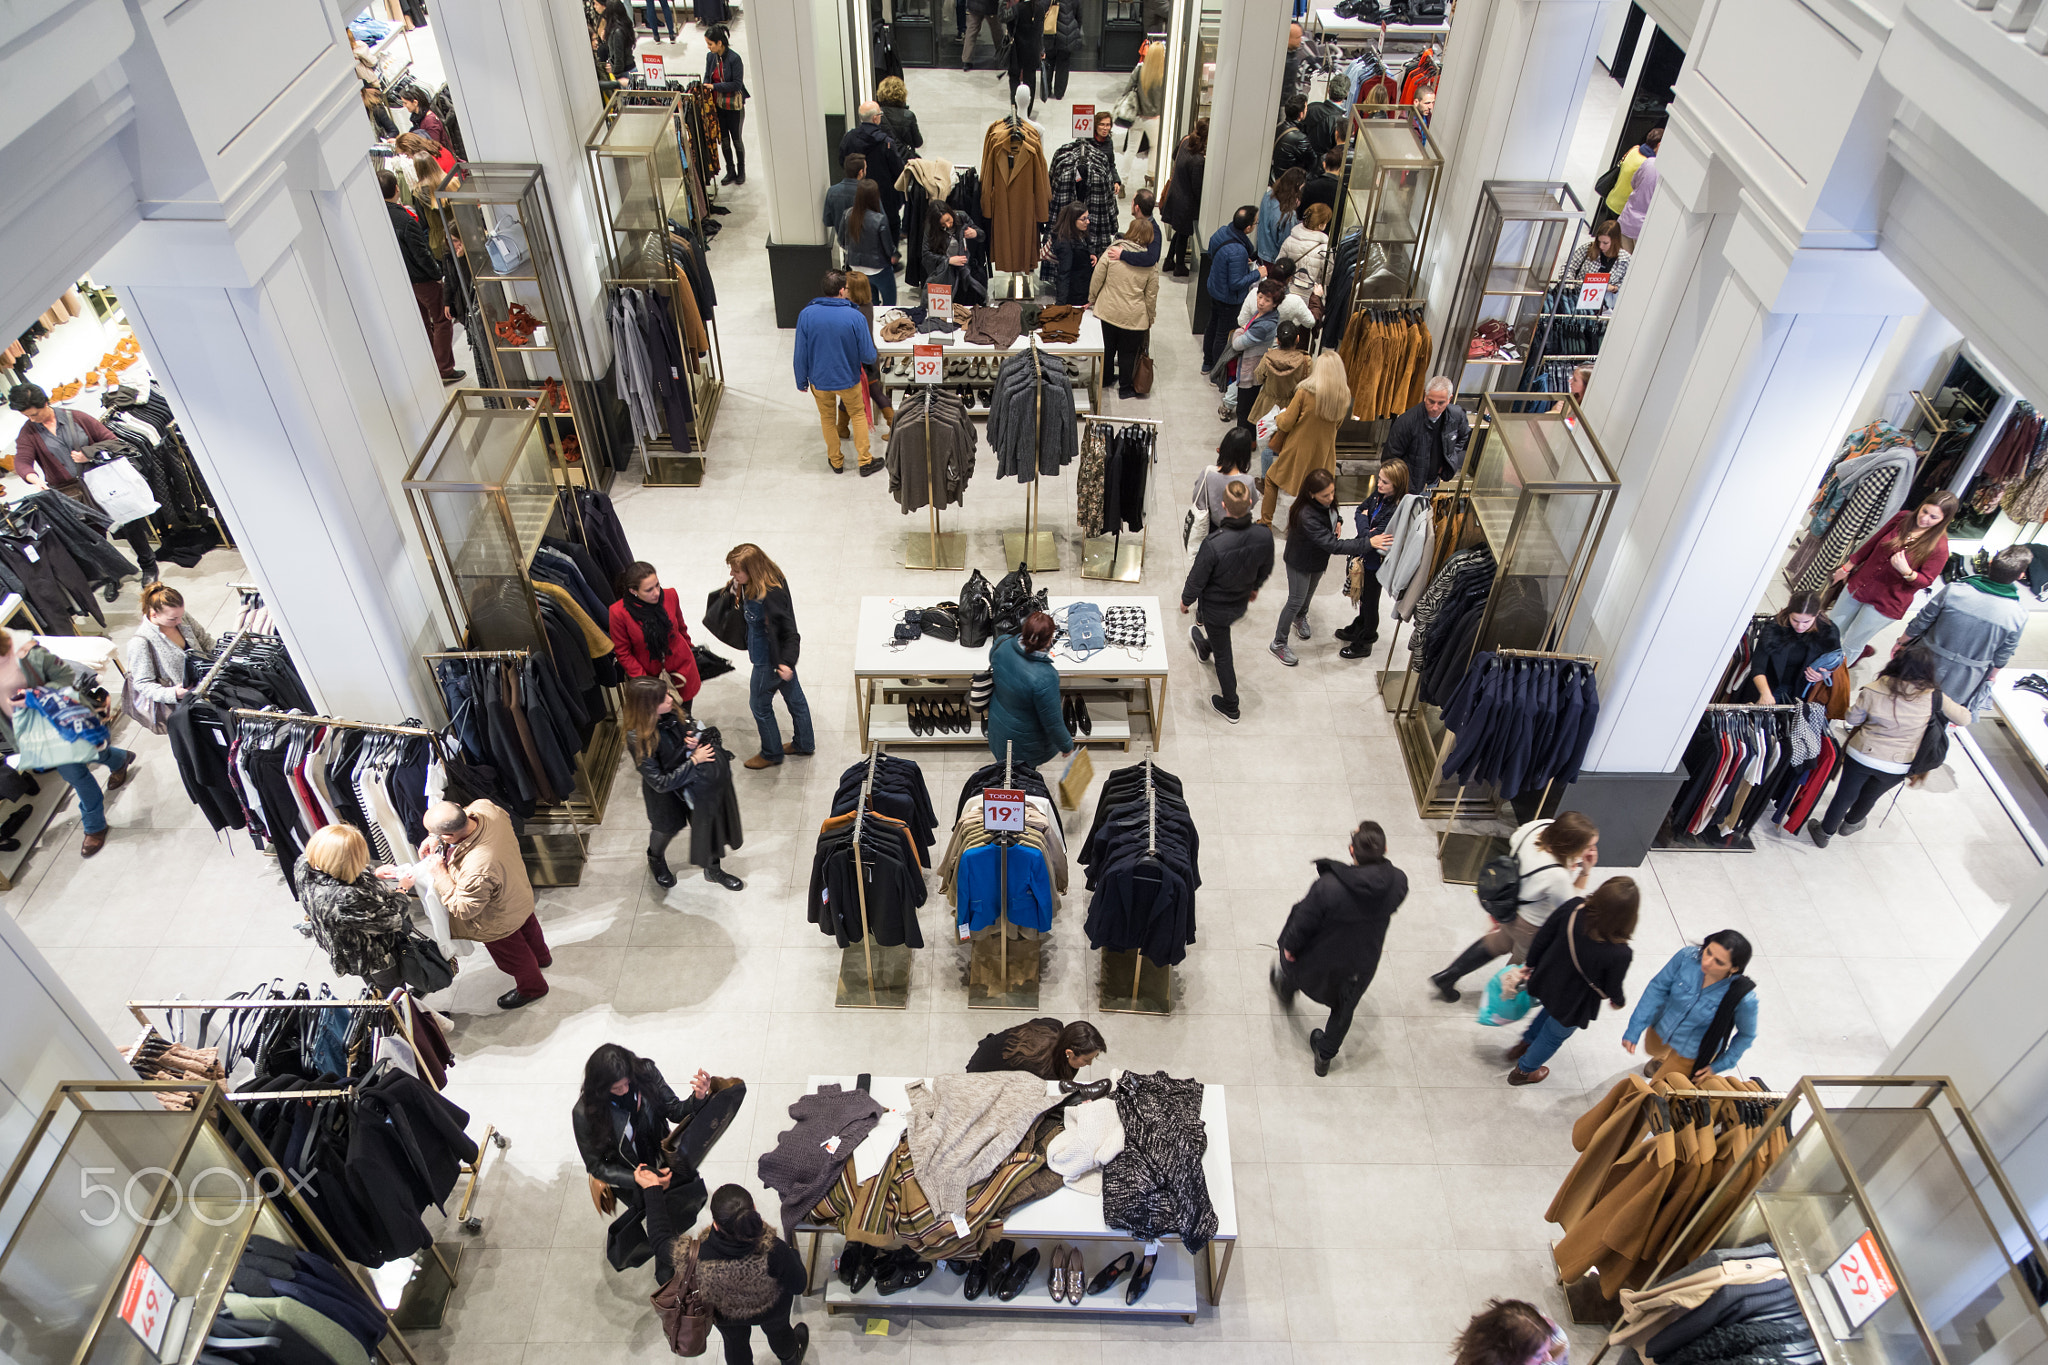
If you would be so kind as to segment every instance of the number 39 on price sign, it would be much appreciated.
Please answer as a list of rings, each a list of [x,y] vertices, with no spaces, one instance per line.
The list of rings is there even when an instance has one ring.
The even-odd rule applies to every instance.
[[[1865,1231],[1828,1270],[1827,1275],[1852,1329],[1866,1321],[1897,1293],[1897,1285],[1880,1253],[1873,1232]]]
[[[1027,794],[1022,790],[984,789],[983,812],[984,829],[991,832],[1022,832],[1024,828],[1024,814]]]
[[[939,384],[943,377],[943,346],[935,344],[918,344],[913,346],[913,382],[925,384]]]

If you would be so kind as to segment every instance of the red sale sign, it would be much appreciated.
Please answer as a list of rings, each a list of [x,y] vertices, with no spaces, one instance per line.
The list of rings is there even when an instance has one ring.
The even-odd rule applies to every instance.
[[[123,1289],[118,1314],[154,1354],[160,1350],[177,1298],[163,1278],[144,1257],[138,1256],[131,1269]]]
[[[913,346],[913,383],[936,384],[943,381],[943,347],[936,344],[918,344]]]
[[[1024,814],[1027,794],[1022,790],[984,789],[983,812],[984,829],[991,832],[1022,832],[1024,828]]]
[[[1880,1252],[1873,1232],[1865,1231],[1829,1269],[1827,1275],[1852,1329],[1867,1320],[1898,1292],[1898,1287]]]
[[[1093,128],[1095,120],[1095,104],[1075,104],[1072,108],[1072,122],[1073,136],[1077,138],[1088,138],[1093,136]]]

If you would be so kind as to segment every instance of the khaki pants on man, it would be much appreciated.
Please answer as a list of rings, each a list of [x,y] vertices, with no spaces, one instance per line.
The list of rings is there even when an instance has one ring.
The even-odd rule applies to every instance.
[[[829,462],[834,469],[843,468],[843,455],[840,445],[840,425],[843,420],[850,426],[856,448],[859,465],[865,467],[871,462],[870,431],[859,385],[839,390],[824,390],[813,386],[811,391],[817,406]]]

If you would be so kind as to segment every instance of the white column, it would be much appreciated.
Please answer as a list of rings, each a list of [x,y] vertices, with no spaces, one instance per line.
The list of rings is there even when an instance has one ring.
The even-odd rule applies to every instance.
[[[1602,657],[1602,709],[1585,765],[1589,774],[1659,774],[1675,769],[1722,666],[1775,571],[1796,517],[1886,353],[1899,320],[1920,311],[1921,297],[1877,251],[1801,249],[1721,173],[1675,119],[1661,155],[1664,175],[1587,403],[1587,419],[1620,475],[1621,489],[1568,647]]]
[[[405,470],[446,401],[371,168],[362,156],[353,90],[338,88],[328,116],[285,168],[210,220],[142,222],[101,262],[100,275],[121,294],[139,339],[315,699],[328,713],[381,722],[439,713],[420,653],[445,646],[452,637],[433,604],[432,577],[400,489]]]
[[[1432,300],[1432,324],[1451,306],[1455,274],[1466,247],[1482,184],[1489,180],[1554,180],[1562,177],[1603,30],[1606,0],[1463,0],[1448,43],[1430,131],[1445,157],[1445,178],[1436,209],[1437,223],[1424,272],[1422,292]]]
[[[610,367],[610,331],[604,323],[603,258],[608,244],[583,150],[604,109],[580,7],[543,0],[436,0],[432,29],[460,118],[466,149],[472,161],[536,163],[543,167],[585,341],[590,350],[584,373],[596,379]]]
[[[1257,203],[1267,187],[1280,105],[1291,9],[1285,0],[1242,0],[1222,8],[1217,47],[1218,54],[1202,200],[1198,222],[1203,241],[1241,205]]]
[[[763,182],[768,190],[770,242],[782,245],[823,245],[826,241],[822,220],[824,190],[838,178],[836,148],[827,146],[812,0],[752,0],[743,10],[748,42],[748,84],[755,97],[749,103],[749,123],[760,125],[758,171],[749,178]]]

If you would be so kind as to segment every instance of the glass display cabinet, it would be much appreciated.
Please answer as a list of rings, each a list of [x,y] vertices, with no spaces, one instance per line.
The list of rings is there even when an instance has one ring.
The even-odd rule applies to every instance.
[[[251,1234],[317,1251],[377,1299],[365,1277],[348,1262],[217,1084],[137,1081],[63,1082],[45,1106],[0,1188],[7,1238],[0,1260],[0,1308],[10,1360],[21,1365],[194,1365]],[[419,1365],[411,1346],[380,1306],[388,1330],[373,1356],[389,1365]],[[190,1109],[167,1109],[157,1098],[163,1092],[192,1100]],[[258,1156],[255,1172],[237,1153],[238,1145]]]
[[[588,465],[583,457],[585,435],[598,430],[589,382],[588,353],[567,280],[557,224],[541,165],[518,163],[470,163],[460,183],[439,192],[436,204],[451,243],[459,241],[475,304],[473,334],[494,372],[478,376],[482,386],[511,390],[548,388],[563,395],[551,420],[558,429],[565,461],[578,481],[596,480],[599,487],[609,482],[611,464],[596,451]]]
[[[462,388],[454,393],[407,473],[402,486],[433,569],[446,615],[467,650],[548,650],[548,643],[528,569],[542,537],[549,534],[581,541],[581,527],[563,524],[575,516],[574,499],[557,496],[571,482],[559,454],[556,431],[527,393]]]
[[[1577,246],[1584,222],[1577,196],[1565,182],[1488,181],[1483,184],[1473,228],[1456,280],[1456,289],[1439,338],[1434,373],[1452,376],[1460,394],[1483,394],[1499,388],[1504,370],[1520,375],[1555,277]],[[1482,326],[1493,335],[1474,344]]]
[[[1369,302],[1418,302],[1420,270],[1443,168],[1443,156],[1410,105],[1353,110],[1331,243],[1339,242],[1354,229],[1362,229],[1359,264],[1353,271],[1349,308]]]
[[[1456,551],[1486,546],[1495,564],[1493,582],[1467,657],[1490,650],[1551,651],[1560,647],[1613,507],[1619,480],[1575,401],[1565,396],[1549,411],[1506,412],[1483,394],[1473,415],[1473,430],[1458,481],[1448,490],[1455,503],[1447,534]],[[1421,680],[1412,667],[1392,667],[1400,641],[1398,628],[1389,647],[1389,666],[1380,676],[1382,695],[1394,721],[1420,814],[1430,818],[1492,811],[1496,797],[1490,790],[1469,790],[1448,782],[1441,771],[1452,737],[1442,723],[1439,704],[1422,697]]]
[[[1769,1242],[1780,1260],[1821,1357],[1831,1365],[1969,1365],[1974,1362],[2038,1360],[2048,1356],[2048,1318],[2027,1279],[2048,1264],[2048,1251],[1965,1103],[1945,1076],[1803,1077],[1777,1108],[1750,1152],[1784,1129],[1785,1149],[1751,1191],[1740,1176],[1747,1152],[1682,1232],[1676,1245],[1733,1248]],[[1650,1285],[1680,1268],[1668,1253],[1649,1278]],[[1821,1091],[1862,1091],[1830,1105]]]
[[[608,239],[605,268],[608,318],[617,318],[624,290],[658,297],[663,329],[673,333],[661,343],[682,359],[684,390],[687,423],[669,421],[670,405],[657,404],[660,430],[635,432],[647,460],[647,483],[656,486],[697,486],[703,479],[703,460],[723,392],[722,363],[715,322],[708,304],[697,301],[693,277],[706,278],[700,225],[708,210],[702,179],[686,148],[684,96],[664,90],[619,90],[585,146]]]

